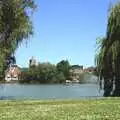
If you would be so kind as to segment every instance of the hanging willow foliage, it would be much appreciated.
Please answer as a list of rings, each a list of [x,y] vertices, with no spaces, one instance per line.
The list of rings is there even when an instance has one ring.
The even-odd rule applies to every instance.
[[[104,80],[104,96],[120,96],[120,2],[116,2],[111,8],[109,12],[108,20],[107,31],[106,37],[101,39],[101,42],[99,44],[100,48],[97,55],[96,56],[96,63],[100,79],[100,80]]]
[[[21,43],[21,42],[27,38],[31,35],[33,34],[32,26],[32,22],[30,18],[32,13],[36,7],[34,0],[0,0],[0,71],[3,71],[3,65],[4,67],[6,57],[12,54]],[[29,9],[29,13],[28,11]]]

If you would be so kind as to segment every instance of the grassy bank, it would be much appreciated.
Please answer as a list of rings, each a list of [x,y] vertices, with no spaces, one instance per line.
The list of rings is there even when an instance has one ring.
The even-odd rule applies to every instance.
[[[120,113],[119,115],[120,109],[120,99],[118,98],[113,99],[109,98],[110,99],[94,100],[59,100],[41,101],[32,100],[18,101],[0,101],[0,120],[116,120],[120,119]]]

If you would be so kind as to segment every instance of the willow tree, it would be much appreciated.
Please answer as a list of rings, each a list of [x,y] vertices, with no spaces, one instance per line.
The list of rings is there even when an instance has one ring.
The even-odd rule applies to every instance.
[[[100,82],[100,88],[102,88],[102,85],[104,89],[104,96],[108,96],[112,95],[113,91],[113,90],[114,74],[113,76],[114,72],[113,73],[112,59],[112,54],[111,49],[105,56],[106,47],[104,45],[106,41],[106,38],[102,38],[101,38],[99,43],[98,41],[99,50],[97,54],[96,55],[96,61],[95,61],[97,66],[97,70]],[[102,81],[104,81],[104,86],[102,84]]]
[[[98,69],[99,75],[104,81],[104,95],[107,96],[113,95],[114,96],[120,96],[120,2],[116,2],[111,8],[109,12],[108,21],[107,29],[107,33],[105,39],[100,40],[102,41],[100,45],[100,50],[96,58],[97,67]],[[114,84],[114,88],[113,86]]]
[[[35,6],[34,0],[0,0],[0,72],[3,72],[6,63],[5,61],[7,57],[11,55],[22,42],[24,40],[28,38],[33,33],[32,28],[31,14],[34,10]]]
[[[115,89],[113,93],[114,96],[120,96],[120,2],[118,2],[114,5],[113,6],[110,11],[110,14],[108,20],[107,35],[106,53],[104,54],[107,54],[107,51],[110,49],[112,49],[113,59],[114,76],[115,80]]]

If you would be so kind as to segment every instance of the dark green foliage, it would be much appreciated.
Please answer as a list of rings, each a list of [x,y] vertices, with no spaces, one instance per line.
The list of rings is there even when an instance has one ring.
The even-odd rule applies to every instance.
[[[53,83],[63,83],[65,82],[65,78],[63,72],[58,72],[55,65],[53,65],[49,63],[43,63],[39,64],[39,65],[35,67],[31,67],[26,70],[22,72],[22,76],[20,82],[23,83],[40,83],[45,84],[50,83],[48,84]]]
[[[7,57],[11,55],[11,54],[15,52],[16,48],[22,43],[22,41],[29,37],[33,33],[32,30],[32,23],[30,19],[30,13],[27,12],[28,8],[29,10],[30,8],[31,12],[33,11],[35,7],[34,0],[0,0],[0,74],[3,74],[5,69],[6,69],[6,61]]]
[[[96,57],[96,62],[98,75],[100,79],[100,81],[104,80],[104,96],[120,96],[120,2],[116,2],[111,8],[109,12],[108,21],[107,29],[107,33],[105,38],[100,39],[99,46],[99,51]]]
[[[68,78],[69,80],[70,73],[70,69],[71,67],[68,61],[69,60],[63,60],[59,62],[56,67],[58,72],[62,72],[67,80]]]

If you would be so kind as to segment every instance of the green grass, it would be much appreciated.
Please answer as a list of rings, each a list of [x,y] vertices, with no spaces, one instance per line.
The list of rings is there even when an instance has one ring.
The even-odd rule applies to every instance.
[[[118,98],[107,98],[109,99],[93,100],[49,100],[45,101],[33,100],[15,101],[0,101],[0,120],[120,120],[120,99]]]

